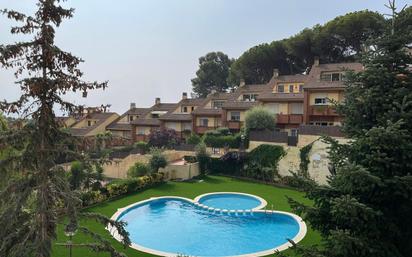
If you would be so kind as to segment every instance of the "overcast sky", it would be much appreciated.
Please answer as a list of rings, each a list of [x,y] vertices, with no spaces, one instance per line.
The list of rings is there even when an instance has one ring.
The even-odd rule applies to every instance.
[[[306,27],[311,27],[316,24],[322,24],[340,15],[353,11],[366,9],[387,13],[385,6],[386,0],[312,0],[308,1],[296,0],[70,0],[64,5],[76,8],[75,16],[70,20],[64,22],[57,32],[56,42],[60,47],[81,57],[86,61],[81,66],[87,80],[109,81],[109,89],[89,93],[88,99],[77,95],[69,98],[77,103],[91,105],[112,104],[111,110],[121,114],[128,109],[130,102],[135,102],[140,107],[147,107],[153,104],[155,97],[161,97],[162,102],[175,102],[179,100],[182,92],[191,92],[191,81],[198,67],[198,58],[210,51],[221,51],[235,59],[249,48],[258,44],[280,39],[294,35]],[[11,72],[0,69],[0,99],[14,100],[19,96],[19,89],[13,84],[14,78]],[[32,14],[35,9],[35,0],[0,0],[0,9],[7,8]],[[9,28],[13,24],[4,17],[0,17],[0,45],[17,41],[18,37],[10,35]],[[397,0],[398,6],[404,5],[409,0]]]

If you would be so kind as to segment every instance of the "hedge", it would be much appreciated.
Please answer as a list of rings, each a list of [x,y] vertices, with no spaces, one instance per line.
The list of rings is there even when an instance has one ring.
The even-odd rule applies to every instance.
[[[135,192],[149,187],[157,184],[163,182],[164,177],[164,173],[153,173],[151,174],[136,178],[123,179],[115,180],[109,183],[105,186],[99,191],[84,191],[80,193],[80,198],[82,202],[83,207],[89,206],[93,204],[99,203],[112,198],[126,194]]]

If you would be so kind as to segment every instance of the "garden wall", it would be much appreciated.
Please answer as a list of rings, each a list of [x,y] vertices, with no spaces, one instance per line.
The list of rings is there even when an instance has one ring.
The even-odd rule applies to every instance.
[[[172,163],[163,168],[160,169],[159,172],[163,172],[165,175],[164,179],[167,180],[171,180],[180,179],[185,180],[190,179],[196,176],[200,175],[199,164],[197,163],[185,163],[187,164],[179,163]]]

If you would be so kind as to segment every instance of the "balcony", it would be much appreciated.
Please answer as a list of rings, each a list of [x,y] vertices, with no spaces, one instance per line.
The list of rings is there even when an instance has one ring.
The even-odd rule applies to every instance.
[[[230,129],[235,130],[239,130],[243,127],[244,123],[245,122],[239,121],[227,121],[227,127]]]
[[[302,124],[303,122],[303,114],[278,114],[277,117],[276,123],[279,124]]]
[[[338,114],[333,106],[325,105],[310,105],[308,109],[309,115],[318,116],[339,116],[339,114]]]

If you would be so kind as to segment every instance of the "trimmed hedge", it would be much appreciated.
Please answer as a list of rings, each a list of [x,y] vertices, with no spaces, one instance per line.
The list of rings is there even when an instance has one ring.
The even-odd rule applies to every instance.
[[[248,154],[248,158],[250,162],[258,163],[260,165],[264,167],[267,167],[272,166],[276,167],[279,161],[286,153],[282,146],[274,145],[269,145],[263,144],[254,149]]]
[[[80,198],[82,201],[83,208],[89,206],[93,204],[99,203],[114,197],[120,196],[124,194],[132,193],[149,187],[157,184],[163,182],[164,177],[164,173],[152,173],[152,174],[136,178],[123,179],[115,180],[109,183],[105,186],[99,191],[84,191],[80,193]]]
[[[210,133],[204,135],[204,142],[208,147],[221,148],[227,147],[232,148],[239,148],[241,143],[241,138],[240,134],[232,135],[217,135]]]

